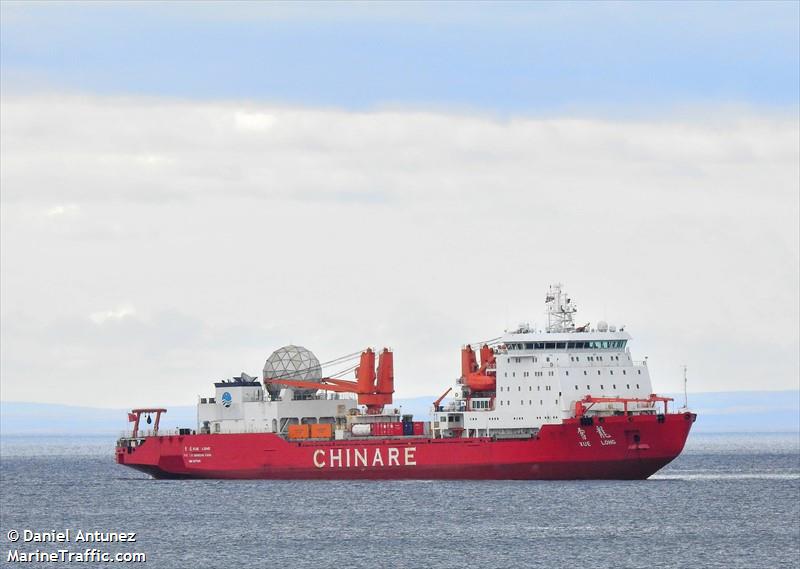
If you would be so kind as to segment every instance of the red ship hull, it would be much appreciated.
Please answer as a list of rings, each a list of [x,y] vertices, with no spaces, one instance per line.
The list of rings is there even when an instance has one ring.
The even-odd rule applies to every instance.
[[[523,439],[390,437],[386,438],[366,437],[362,439],[288,441],[274,434],[260,433],[149,436],[137,447],[119,446],[116,452],[117,463],[148,473],[156,478],[269,479],[510,479],[533,480],[612,479],[646,479],[680,454],[696,416],[690,413],[661,415],[613,416],[591,422],[569,419],[558,425],[544,425],[536,437]]]

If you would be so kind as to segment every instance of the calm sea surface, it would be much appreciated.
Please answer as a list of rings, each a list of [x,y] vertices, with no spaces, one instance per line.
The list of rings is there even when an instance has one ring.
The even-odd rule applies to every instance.
[[[114,437],[47,438],[6,436],[0,439],[0,553],[4,566],[12,548],[21,552],[98,549],[109,552],[145,552],[148,567],[186,569],[195,568],[398,567],[489,568],[526,567],[603,568],[674,567],[765,568],[800,567],[800,440],[797,434],[692,434],[684,454],[650,480],[637,482],[375,482],[155,481],[113,462]],[[8,530],[136,531],[135,544],[79,543],[62,544],[8,543]],[[25,566],[65,566],[100,567],[102,563],[30,563]]]

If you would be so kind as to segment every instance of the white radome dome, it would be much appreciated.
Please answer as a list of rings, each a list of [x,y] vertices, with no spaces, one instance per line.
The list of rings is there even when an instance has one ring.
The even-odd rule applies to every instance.
[[[286,379],[321,382],[322,374],[320,363],[316,356],[309,350],[301,346],[287,345],[273,352],[266,361],[263,370],[263,378],[265,382],[269,379]],[[312,392],[315,390],[301,390],[295,389],[295,392]],[[267,388],[271,392],[275,390]]]

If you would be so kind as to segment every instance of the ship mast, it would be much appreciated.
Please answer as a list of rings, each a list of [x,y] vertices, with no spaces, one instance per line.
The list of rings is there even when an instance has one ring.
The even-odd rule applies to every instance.
[[[550,286],[549,290],[546,297],[547,317],[547,332],[569,332],[575,330],[573,315],[577,312],[577,308],[568,295],[562,291],[562,284],[558,283]]]
[[[684,409],[688,409],[688,394],[687,385],[688,381],[687,376],[687,365],[683,365],[684,392]]]

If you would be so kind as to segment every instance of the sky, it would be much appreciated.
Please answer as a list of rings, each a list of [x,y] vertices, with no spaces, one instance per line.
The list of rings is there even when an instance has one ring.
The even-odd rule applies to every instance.
[[[305,345],[324,362],[369,346],[394,348],[397,393],[401,398],[441,393],[458,376],[461,344],[495,337],[521,321],[543,324],[544,296],[549,284],[561,281],[580,306],[579,321],[626,324],[635,360],[647,357],[656,390],[674,393],[682,388],[681,365],[688,364],[690,391],[797,389],[799,379],[800,3],[721,3],[22,3],[2,2],[0,17],[0,399],[97,406],[190,404],[217,380],[244,372],[258,376],[268,354],[286,343]]]

